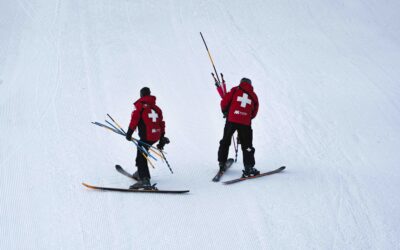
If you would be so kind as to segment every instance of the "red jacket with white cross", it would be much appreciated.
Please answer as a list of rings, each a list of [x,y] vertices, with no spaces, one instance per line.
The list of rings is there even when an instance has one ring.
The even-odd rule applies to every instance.
[[[259,107],[258,98],[253,89],[252,85],[246,82],[242,82],[239,86],[233,87],[224,97],[221,102],[221,108],[223,113],[228,113],[227,121],[231,122],[246,125],[251,125],[251,121],[256,117]]]
[[[137,100],[134,104],[134,110],[133,110],[129,127],[134,131],[138,127],[140,139],[152,142],[158,141],[165,133],[165,123],[163,120],[163,115],[161,110],[156,104],[156,96],[145,96]]]

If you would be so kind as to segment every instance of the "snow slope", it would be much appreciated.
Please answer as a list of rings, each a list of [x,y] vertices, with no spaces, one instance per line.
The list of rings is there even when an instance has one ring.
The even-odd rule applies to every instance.
[[[61,1],[39,0],[0,0],[0,249],[400,249],[400,183],[399,156],[400,94],[400,2],[395,0],[305,1],[139,1],[75,0]],[[287,165],[285,173],[229,186],[209,182],[217,168],[216,154],[224,123],[219,108],[219,98],[210,78],[211,67],[198,31],[203,31],[219,71],[225,74],[230,87],[244,76],[251,78],[260,100],[260,112],[254,123],[257,169],[268,170]],[[190,188],[191,194],[178,196],[95,192],[84,188],[81,182],[121,187],[128,187],[133,182],[113,170],[117,162],[133,172],[135,150],[124,138],[92,125],[92,121],[104,121],[108,112],[127,128],[133,103],[143,86],[150,86],[164,112],[168,136],[172,142],[166,149],[175,174],[171,175],[166,166],[159,163],[151,178],[159,187],[173,189]],[[239,162],[224,176],[225,180],[239,176],[243,165]]]

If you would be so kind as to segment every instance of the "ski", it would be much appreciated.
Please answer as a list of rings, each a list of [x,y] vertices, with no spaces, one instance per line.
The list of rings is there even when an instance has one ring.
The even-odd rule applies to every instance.
[[[270,175],[281,172],[282,171],[287,167],[283,166],[275,170],[259,174],[259,175],[247,177],[243,177],[227,181],[223,182],[223,184],[231,184],[246,180],[251,179],[257,178],[265,176]]]
[[[138,179],[133,176],[133,175],[128,172],[119,165],[115,165],[116,170],[123,175],[135,180],[138,181]]]
[[[223,175],[232,165],[234,163],[234,159],[230,158],[229,158],[226,163],[225,170],[226,171],[218,171],[218,172],[212,180],[214,182],[219,182],[219,181]]]
[[[127,189],[121,188],[103,187],[95,186],[84,183],[81,184],[85,186],[85,187],[96,190],[108,191],[127,192],[147,193],[155,193],[174,194],[178,194],[187,193],[190,191],[188,190],[160,190],[155,188],[153,189]]]

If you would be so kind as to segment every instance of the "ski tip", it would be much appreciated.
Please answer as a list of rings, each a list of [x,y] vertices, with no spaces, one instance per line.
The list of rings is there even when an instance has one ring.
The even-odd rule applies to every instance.
[[[183,191],[179,191],[179,193],[189,193],[191,191],[189,190],[181,190]]]
[[[283,170],[286,169],[286,166],[281,166],[279,169]]]
[[[165,190],[153,189],[145,190],[141,189],[139,190],[131,190],[129,191],[135,192],[152,193],[159,193],[163,194],[161,193],[178,194],[188,193],[191,191],[189,190]]]
[[[94,187],[90,185],[83,182],[82,181],[82,185],[88,188],[89,188],[93,189]]]

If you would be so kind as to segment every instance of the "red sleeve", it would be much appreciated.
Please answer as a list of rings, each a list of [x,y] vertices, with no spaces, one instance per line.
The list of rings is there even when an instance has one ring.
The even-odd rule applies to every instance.
[[[157,111],[160,117],[160,122],[161,134],[162,138],[165,134],[165,120],[164,122],[163,117],[162,110],[158,107],[157,106]]]
[[[258,112],[259,106],[258,98],[256,94],[254,93],[253,99],[254,101],[254,108],[252,112],[252,119],[255,118]]]
[[[229,106],[232,100],[234,92],[235,92],[233,87],[223,98],[221,101],[221,108],[222,112],[228,112]]]
[[[134,132],[140,120],[140,116],[142,107],[142,104],[140,103],[135,103],[134,105],[134,109],[131,116],[131,120],[129,125],[129,129],[130,127]]]

